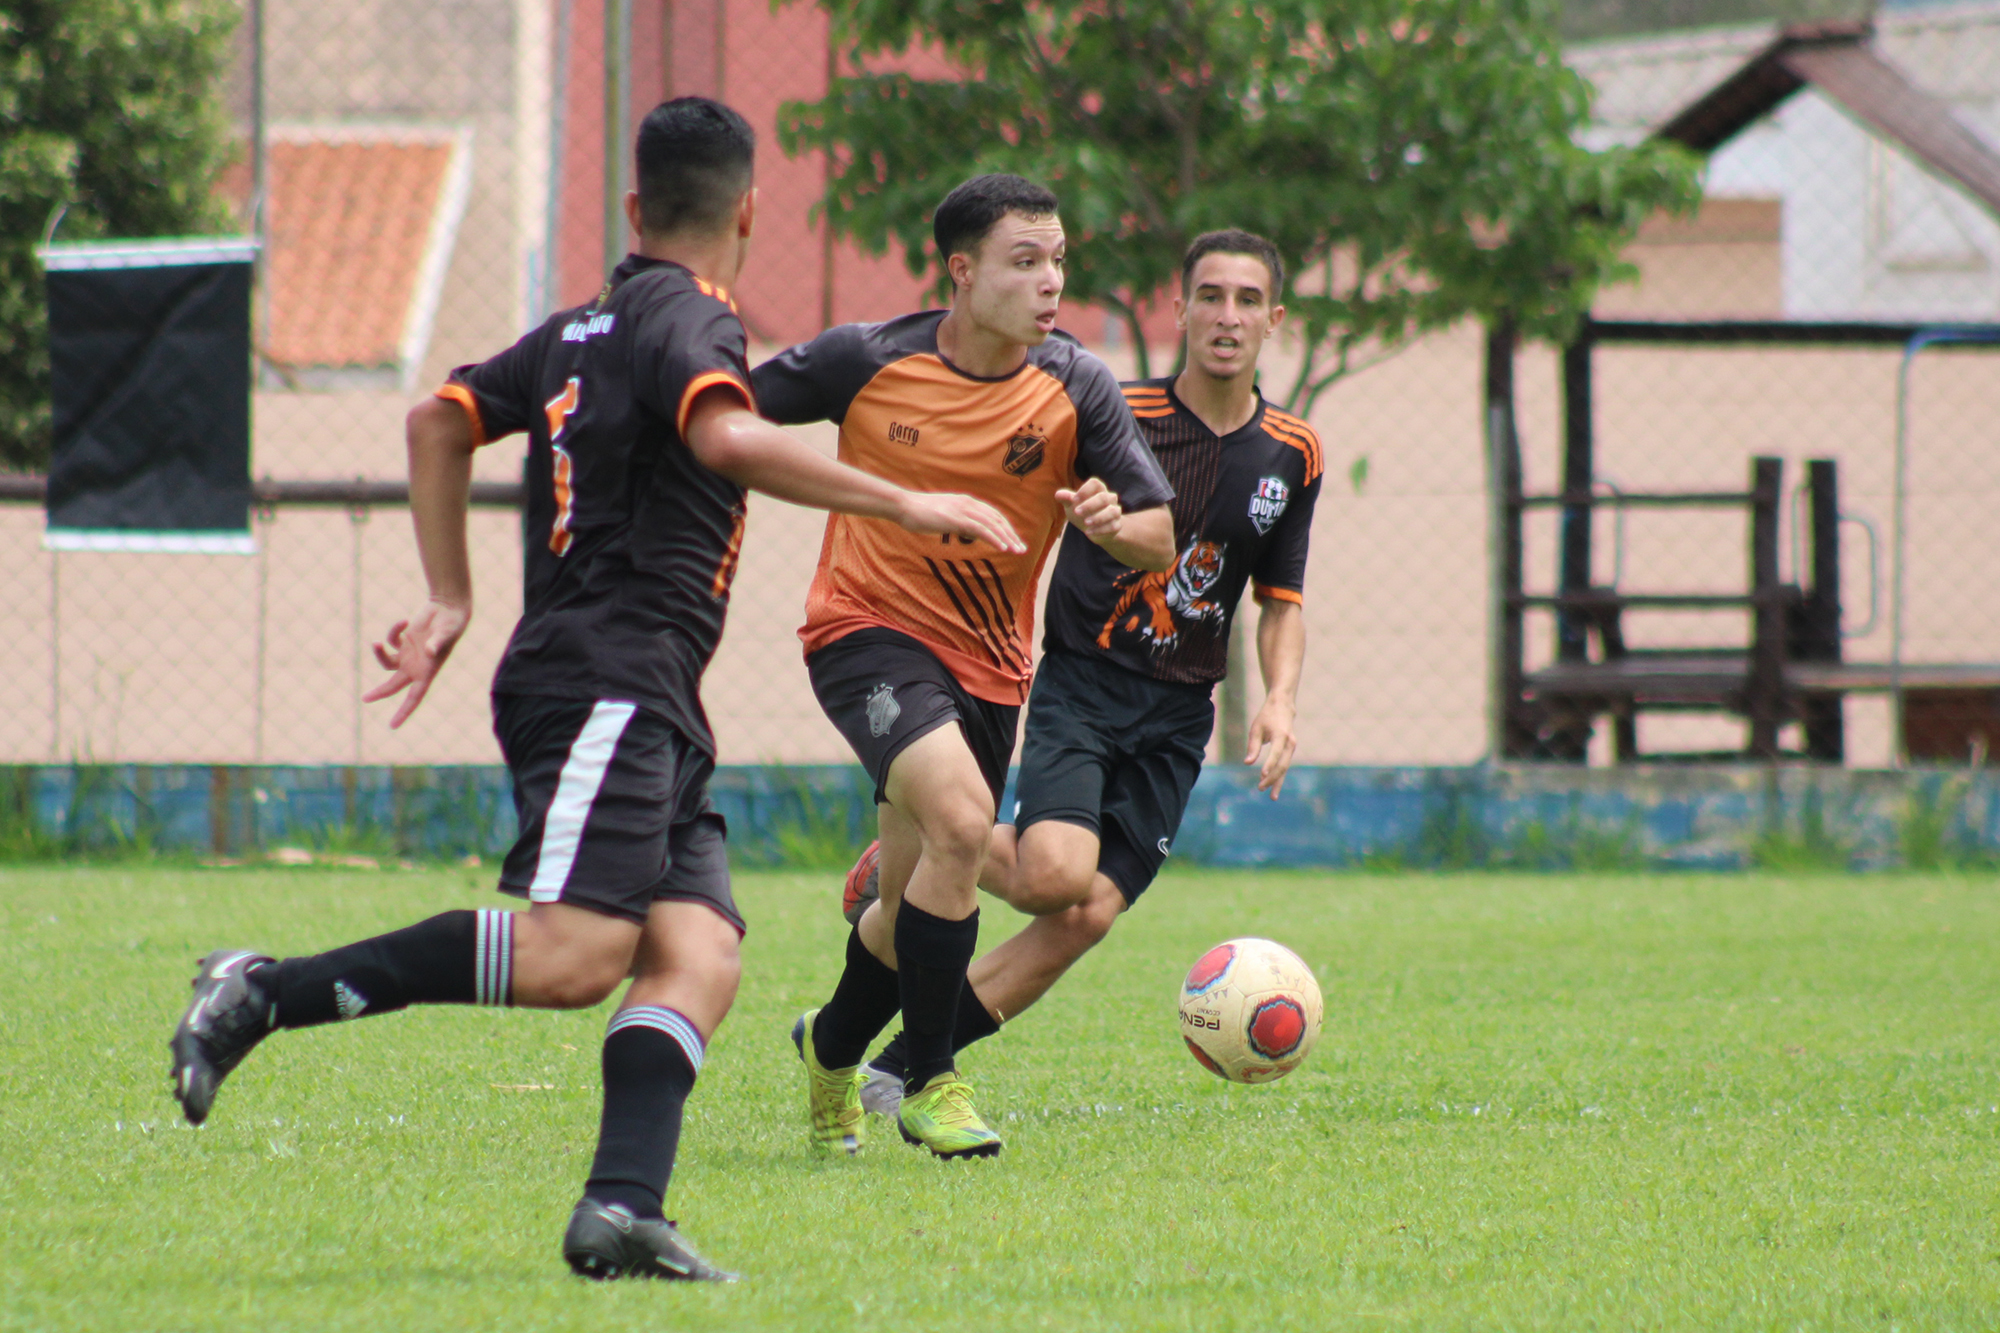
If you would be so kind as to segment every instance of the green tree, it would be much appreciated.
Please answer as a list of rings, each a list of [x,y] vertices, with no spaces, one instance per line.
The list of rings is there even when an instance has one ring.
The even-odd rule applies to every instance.
[[[1510,320],[1523,336],[1564,339],[1601,285],[1629,275],[1618,254],[1651,211],[1689,208],[1699,199],[1694,159],[1670,144],[1583,148],[1592,89],[1562,62],[1552,9],[1541,0],[921,0],[823,0],[844,69],[821,102],[788,104],[780,116],[786,150],[826,149],[836,164],[822,208],[836,230],[879,252],[897,242],[914,274],[925,271],[929,211],[949,186],[977,171],[1013,171],[1056,187],[1071,237],[1070,299],[1101,304],[1123,318],[1147,374],[1139,309],[1177,277],[1181,252],[1196,233],[1241,225],[1272,237],[1298,278],[1287,300],[1307,354],[1283,401],[1300,412],[1353,367],[1359,348],[1392,345],[1469,316]],[[941,81],[879,70],[892,57],[933,43],[965,77]]]
[[[226,225],[229,216],[210,189],[229,152],[229,129],[218,91],[238,13],[231,0],[5,0],[0,5],[0,468],[34,469],[46,466],[49,446],[49,391],[43,280],[33,249],[58,210],[63,210],[59,238],[144,237],[213,231]]]

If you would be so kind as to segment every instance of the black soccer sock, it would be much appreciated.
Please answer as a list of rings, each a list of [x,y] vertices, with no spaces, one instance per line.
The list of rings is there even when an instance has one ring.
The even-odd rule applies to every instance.
[[[584,1196],[599,1203],[622,1204],[641,1219],[661,1219],[665,1191],[674,1167],[685,1104],[703,1063],[704,1043],[694,1024],[678,1011],[664,1006],[635,1006],[618,1011],[610,1021],[602,1050],[603,1101],[599,1139]]]
[[[953,1032],[968,967],[977,949],[978,909],[962,920],[952,921],[931,914],[905,901],[899,908],[895,925],[906,1059],[905,1092],[915,1092],[936,1075],[953,1070]]]
[[[302,1028],[345,1019],[392,1012],[416,1003],[473,1003],[498,1006],[510,1003],[514,912],[496,909],[447,911],[410,927],[319,954],[288,959],[256,968],[251,975],[275,1003],[275,1028]]]
[[[952,1049],[954,1054],[972,1044],[997,1032],[1002,1025],[992,1017],[968,980],[961,990],[957,1013],[952,1034]],[[899,1032],[869,1064],[902,1079],[906,1074],[908,1058],[904,1034]]]
[[[867,949],[856,926],[850,935],[846,952],[846,964],[833,996],[819,1012],[810,1037],[820,1064],[829,1070],[857,1066],[868,1045],[894,1016],[902,1002],[897,971],[884,964]]]

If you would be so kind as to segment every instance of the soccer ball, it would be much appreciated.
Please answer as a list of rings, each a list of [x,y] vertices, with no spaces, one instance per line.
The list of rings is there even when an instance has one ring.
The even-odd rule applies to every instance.
[[[1311,970],[1294,952],[1266,939],[1240,938],[1211,947],[1193,966],[1182,985],[1179,1006],[1181,1032],[1190,1052],[1204,1068],[1235,1083],[1266,1083],[1281,1077],[1305,1061],[1320,1034],[1323,1016],[1322,995]]]

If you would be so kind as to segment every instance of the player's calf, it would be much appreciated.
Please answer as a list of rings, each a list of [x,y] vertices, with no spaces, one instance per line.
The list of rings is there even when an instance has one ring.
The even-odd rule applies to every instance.
[[[601,1056],[603,1097],[598,1140],[584,1194],[587,1203],[621,1207],[641,1222],[659,1221],[675,1165],[686,1101],[693,1092],[705,1058],[707,1040],[728,1013],[741,971],[736,925],[704,903],[664,899],[653,904],[634,959],[634,982],[607,1026]]]
[[[220,1084],[263,1037],[279,1028],[299,1028],[392,1012],[419,1003],[507,1004],[510,998],[515,912],[489,910],[445,912],[410,927],[319,954],[276,961],[249,951],[216,951],[203,960],[193,984],[195,994],[170,1043],[174,1093],[191,1123],[206,1119]]]

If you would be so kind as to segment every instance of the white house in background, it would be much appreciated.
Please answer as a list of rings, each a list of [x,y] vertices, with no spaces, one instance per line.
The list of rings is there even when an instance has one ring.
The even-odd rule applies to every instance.
[[[1738,118],[1710,155],[1705,182],[1711,203],[1752,202],[1778,208],[1782,314],[1790,318],[2000,321],[2000,219],[1996,221],[1991,167],[2000,163],[2000,0],[1889,10],[1874,21],[1872,42],[1862,41],[1860,82],[1805,75],[1797,92],[1771,86],[1767,61],[1781,30],[1766,25],[1577,45],[1568,52],[1569,63],[1596,84],[1599,142],[1633,142],[1659,132],[1705,100],[1733,91]],[[1878,96],[1893,102],[1890,119],[1918,132],[1898,137],[1865,104]],[[1743,124],[1745,108],[1754,116],[1759,94],[1776,107]],[[1956,182],[1938,164],[1958,166]]]

